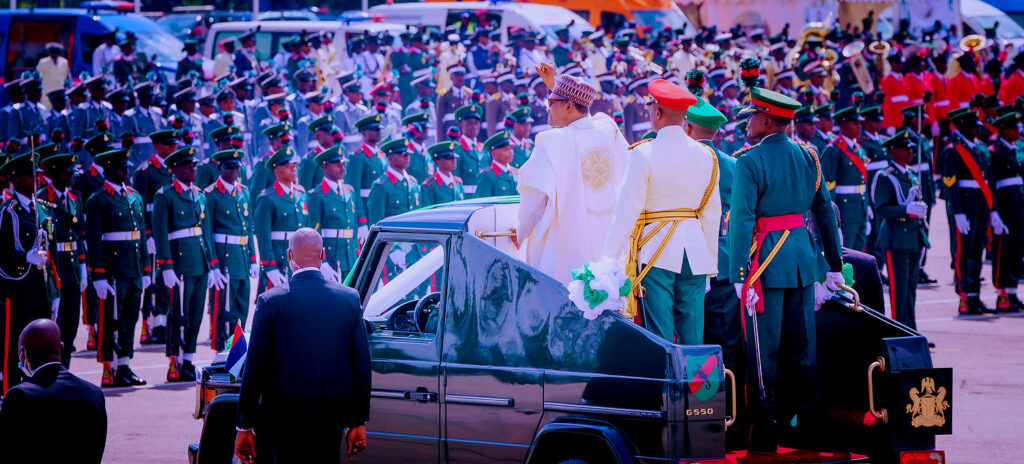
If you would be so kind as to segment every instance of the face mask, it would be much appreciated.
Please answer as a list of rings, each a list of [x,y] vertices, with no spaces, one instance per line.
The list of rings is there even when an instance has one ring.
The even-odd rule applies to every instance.
[[[18,368],[21,370],[26,377],[32,377],[33,373],[31,370],[23,360],[23,356],[19,356]]]

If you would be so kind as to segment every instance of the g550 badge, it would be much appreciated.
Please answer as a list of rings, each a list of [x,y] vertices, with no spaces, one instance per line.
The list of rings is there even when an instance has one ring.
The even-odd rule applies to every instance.
[[[687,356],[686,372],[688,381],[688,387],[691,394],[701,401],[708,401],[719,391],[719,359],[715,356]]]

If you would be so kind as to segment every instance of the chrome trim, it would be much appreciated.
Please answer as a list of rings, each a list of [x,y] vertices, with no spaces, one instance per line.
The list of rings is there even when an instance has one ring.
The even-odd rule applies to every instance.
[[[544,401],[544,409],[548,410],[566,412],[575,412],[597,414],[604,414],[657,419],[664,419],[666,415],[664,411],[645,410],[598,406]]]
[[[459,404],[486,405],[491,406],[514,407],[514,398],[485,397],[483,396],[459,395],[445,394],[445,402]]]
[[[410,396],[408,391],[375,390],[371,390],[371,397],[383,398],[406,399]]]

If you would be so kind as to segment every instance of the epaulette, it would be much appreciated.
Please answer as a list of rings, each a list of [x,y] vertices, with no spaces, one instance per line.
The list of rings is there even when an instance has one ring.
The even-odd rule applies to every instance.
[[[162,116],[164,111],[160,108],[155,106],[151,106],[149,109],[150,112]]]
[[[816,149],[813,145],[806,143],[807,142],[793,141],[797,144],[808,150],[811,154],[812,156],[817,157],[818,153]]]
[[[15,110],[20,110],[22,103],[13,103],[12,105],[12,109]]]
[[[454,176],[454,182],[457,183],[464,183],[463,179],[462,178],[458,176]]]
[[[435,177],[431,176],[425,180],[423,184],[426,186],[433,185],[436,181]]]
[[[644,143],[654,140],[653,138],[647,138],[634,143],[628,146],[627,150],[631,150]]]
[[[168,188],[173,186],[173,182],[172,184],[168,184],[164,186],[157,190],[157,192],[153,195],[157,195],[161,194],[167,190]]]
[[[147,160],[142,163],[138,167],[137,171],[144,171],[151,167],[151,163],[150,160]]]
[[[407,173],[406,174],[406,180],[407,180],[409,184],[416,184],[419,182],[414,177]]]
[[[285,97],[286,101],[294,101],[296,98],[296,94],[292,93]]]
[[[212,184],[211,184],[204,189],[203,188],[203,192],[208,194],[213,192],[216,188],[217,185],[216,182]]]
[[[345,192],[349,193],[354,192],[354,188],[351,186],[347,184],[342,184],[342,190]]]
[[[734,158],[738,158],[739,156],[752,149],[758,146],[759,146],[759,144],[755,144],[747,147],[741,148],[737,150],[730,155]]]
[[[129,186],[126,185],[125,188],[129,194],[136,194],[137,192],[133,187]]]
[[[102,101],[101,104],[101,105],[109,110],[113,110],[111,103],[110,103],[106,101]]]
[[[135,113],[134,108],[130,108],[124,112],[124,116],[126,117],[130,117],[134,116]]]

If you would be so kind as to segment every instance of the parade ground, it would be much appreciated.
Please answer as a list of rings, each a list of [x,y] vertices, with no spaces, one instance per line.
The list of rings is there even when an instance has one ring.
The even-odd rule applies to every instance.
[[[925,270],[940,281],[938,287],[918,289],[917,308],[918,327],[937,347],[932,351],[934,366],[954,368],[953,407],[954,435],[937,437],[937,447],[946,451],[946,462],[957,464],[987,464],[997,462],[1009,462],[1008,457],[1019,456],[1024,449],[1018,433],[1024,429],[1024,413],[1019,398],[1024,386],[1024,314],[956,317],[957,300],[952,288],[947,224],[944,214],[933,214],[931,237],[932,245]],[[195,389],[192,383],[165,383],[167,363],[162,346],[148,345],[137,350],[132,365],[135,372],[150,383],[144,387],[105,389],[109,426],[104,463],[184,463],[188,444],[198,440],[203,423],[192,418],[195,401]],[[98,385],[101,371],[94,352],[78,352],[73,358],[71,371]],[[196,357],[198,367],[209,363],[215,354],[209,347],[208,328],[205,324],[200,333],[200,347]],[[984,301],[994,308],[996,296],[991,286],[991,269],[987,263],[983,274],[986,280],[982,295]],[[84,347],[86,334],[84,326],[75,342]],[[943,206],[940,200],[935,212],[941,212]]]

